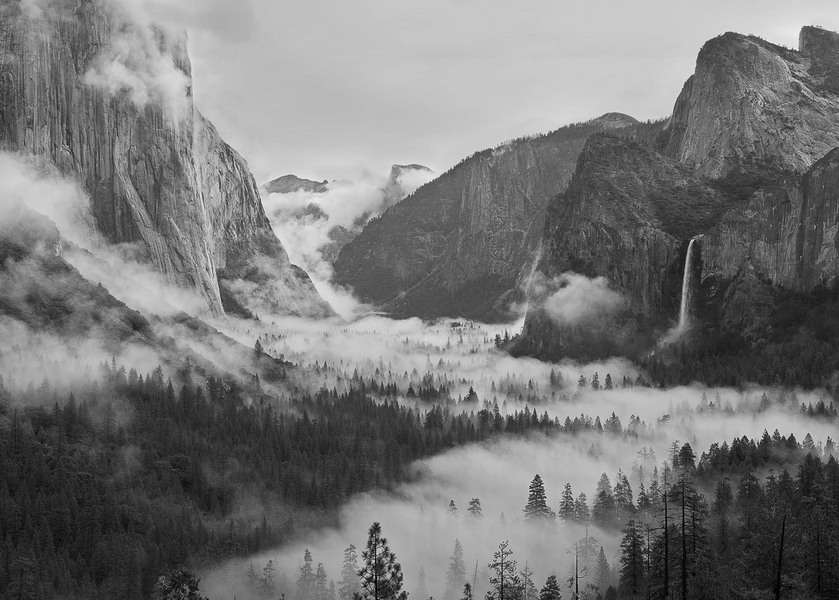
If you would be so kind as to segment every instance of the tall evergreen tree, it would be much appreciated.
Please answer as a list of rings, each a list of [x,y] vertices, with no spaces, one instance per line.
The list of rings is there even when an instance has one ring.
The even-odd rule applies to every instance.
[[[539,600],[561,600],[561,592],[559,584],[555,575],[551,575],[547,579],[539,594]]]
[[[489,564],[491,575],[489,580],[490,588],[486,596],[487,600],[520,600],[521,585],[517,571],[517,564],[513,557],[513,552],[508,541],[502,541]]]
[[[521,600],[538,600],[538,590],[533,579],[534,573],[526,563],[525,566],[519,574],[520,586],[520,594]]]
[[[566,521],[574,520],[575,516],[575,501],[570,483],[566,483],[564,487],[560,502],[558,516]]]
[[[577,522],[586,523],[590,520],[590,512],[585,493],[580,492],[575,501],[574,518]]]
[[[540,475],[536,474],[530,484],[527,503],[524,510],[526,520],[552,519],[556,516],[548,506],[545,489]]]
[[[601,546],[598,555],[594,575],[594,579],[595,585],[601,595],[605,593],[611,582],[611,570],[603,546]]]
[[[592,510],[592,521],[597,525],[604,528],[609,528],[614,526],[616,522],[616,512],[615,501],[608,476],[603,473],[598,484],[596,496]]]
[[[300,568],[297,584],[297,600],[314,600],[316,597],[316,573],[313,566],[313,559],[311,553],[307,547],[304,553],[304,559],[303,564]]]
[[[341,579],[338,588],[338,596],[339,600],[352,600],[360,590],[359,578],[358,555],[356,547],[351,543],[344,551],[343,563],[341,573]]]
[[[314,590],[314,598],[317,600],[328,600],[329,588],[327,575],[323,563],[318,563],[315,575]]]
[[[645,563],[644,559],[645,551],[643,535],[636,521],[630,520],[623,531],[623,537],[621,541],[620,572],[620,588],[622,597],[635,599],[640,598],[645,586]]]
[[[466,573],[463,555],[463,548],[459,540],[456,539],[452,555],[450,558],[448,569],[446,575],[446,598],[453,600],[456,598],[457,590],[461,588],[466,579]]]
[[[479,498],[473,498],[469,501],[467,510],[469,514],[473,517],[482,517],[482,508],[481,503]]]
[[[364,600],[407,600],[408,594],[402,590],[403,580],[403,572],[394,552],[390,550],[386,538],[382,537],[381,526],[379,522],[374,522],[369,529],[366,548],[362,553],[363,566],[359,570],[358,574],[361,579],[361,588],[360,597]]]

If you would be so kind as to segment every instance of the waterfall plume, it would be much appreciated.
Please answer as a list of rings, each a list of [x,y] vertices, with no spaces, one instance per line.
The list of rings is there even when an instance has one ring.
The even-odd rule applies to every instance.
[[[684,332],[690,325],[692,299],[695,285],[693,264],[694,260],[693,256],[696,242],[702,236],[694,236],[689,242],[685,260],[683,276],[680,310],[677,331],[680,333]]]

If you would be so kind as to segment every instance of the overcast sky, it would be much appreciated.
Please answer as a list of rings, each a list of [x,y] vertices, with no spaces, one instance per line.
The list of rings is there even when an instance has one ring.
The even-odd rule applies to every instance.
[[[806,23],[839,30],[839,11],[835,0],[690,0],[428,0],[422,1],[380,0],[208,0],[194,4],[189,17],[196,95],[200,109],[215,122],[224,136],[246,157],[259,182],[288,172],[314,178],[347,177],[362,167],[378,173],[396,162],[420,162],[441,171],[472,152],[522,135],[546,131],[610,111],[621,111],[643,120],[668,115],[685,79],[692,73],[697,52],[704,41],[728,30],[756,34],[777,43],[797,48],[798,30]]]

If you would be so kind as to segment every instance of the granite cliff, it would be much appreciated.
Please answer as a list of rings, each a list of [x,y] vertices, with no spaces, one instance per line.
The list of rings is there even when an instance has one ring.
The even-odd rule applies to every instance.
[[[554,358],[568,355],[593,356],[646,350],[673,325],[678,317],[684,269],[696,269],[701,290],[692,309],[705,315],[716,336],[734,336],[754,342],[767,339],[779,290],[804,297],[822,287],[835,284],[839,269],[839,99],[836,86],[839,34],[805,26],[798,52],[752,37],[729,33],[708,42],[701,50],[695,71],[676,102],[673,114],[656,139],[637,144],[602,136],[592,137],[581,155],[569,190],[553,198],[548,208],[541,258],[536,273],[548,279],[568,270],[609,279],[610,285],[627,299],[627,311],[583,344],[574,329],[556,325],[535,301],[515,351]],[[696,236],[699,251],[690,266],[685,264],[688,243]]]
[[[563,128],[545,135],[521,139],[474,154],[388,210],[380,218],[372,220],[358,237],[343,248],[335,264],[336,281],[353,288],[362,299],[380,306],[393,315],[431,317],[456,315],[486,319],[508,318],[511,303],[520,299],[519,286],[523,273],[529,271],[542,236],[545,210],[548,200],[567,186],[579,154],[589,136],[605,130],[620,131],[628,135],[640,134],[646,128],[627,115],[609,114],[589,122]]]
[[[222,285],[231,299],[242,292],[242,281],[258,281],[272,285],[274,292],[265,294],[271,308],[285,312],[321,315],[330,312],[305,274],[293,267],[266,219],[257,187],[243,159],[221,139],[213,126],[194,107],[191,91],[191,69],[184,38],[136,19],[127,5],[99,0],[53,0],[37,3],[3,0],[0,4],[0,149],[39,157],[79,180],[91,197],[91,209],[98,230],[113,244],[136,244],[150,261],[171,281],[198,289],[214,312],[222,311]]]
[[[775,171],[802,172],[839,144],[839,61],[839,35],[812,26],[801,29],[799,51],[775,45],[756,37],[727,33],[707,42],[699,52],[695,72],[687,81],[677,100],[663,140],[663,153],[695,168],[699,174],[712,178],[753,173],[758,176]]]

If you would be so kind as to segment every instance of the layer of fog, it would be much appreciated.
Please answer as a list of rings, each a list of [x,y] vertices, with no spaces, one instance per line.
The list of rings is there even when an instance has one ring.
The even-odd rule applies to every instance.
[[[777,390],[755,387],[742,390],[707,388],[700,385],[663,390],[633,385],[640,371],[623,359],[581,365],[570,361],[557,364],[510,356],[496,348],[495,337],[517,331],[521,323],[498,326],[449,319],[428,323],[415,319],[396,321],[372,315],[350,323],[279,318],[254,324],[234,321],[217,324],[243,343],[259,338],[266,351],[304,366],[299,384],[313,392],[322,387],[348,389],[360,379],[397,384],[400,400],[426,411],[434,403],[406,397],[406,387],[427,380],[448,387],[448,410],[472,412],[495,402],[503,414],[528,407],[562,420],[583,415],[604,422],[614,413],[625,428],[632,422],[637,437],[589,433],[551,437],[506,438],[459,448],[414,464],[419,480],[399,487],[394,493],[373,492],[356,497],[342,508],[339,528],[309,532],[289,545],[204,572],[204,588],[215,598],[248,597],[247,570],[252,563],[258,572],[269,559],[284,576],[278,578],[280,591],[293,595],[304,549],[311,549],[315,563],[323,562],[331,579],[340,579],[341,552],[350,543],[362,548],[370,522],[379,521],[405,569],[407,590],[416,592],[420,568],[425,572],[429,594],[442,598],[448,561],[456,538],[464,545],[470,583],[477,563],[477,593],[485,592],[487,563],[500,540],[509,539],[519,561],[535,571],[537,584],[553,573],[563,580],[570,574],[573,544],[587,534],[597,539],[613,567],[617,564],[617,534],[558,522],[551,527],[531,527],[522,520],[530,480],[537,472],[543,476],[554,511],[565,482],[571,483],[575,494],[586,493],[591,506],[600,474],[607,473],[613,484],[619,470],[628,475],[635,494],[643,477],[647,485],[654,465],[660,468],[675,442],[691,444],[698,455],[712,444],[744,436],[759,438],[765,429],[802,439],[808,433],[821,443],[836,432],[833,423],[809,418],[800,412],[800,405],[830,399],[823,391]],[[465,512],[469,499],[481,499],[484,517],[476,521]],[[473,388],[480,401],[457,404]],[[454,516],[447,510],[450,499],[460,508]],[[607,373],[614,389],[602,389]],[[590,386],[596,373],[601,390]]]
[[[308,272],[320,294],[340,316],[348,318],[365,311],[347,290],[332,284],[333,269],[331,264],[337,253],[337,244],[351,236],[357,235],[369,219],[382,213],[390,206],[414,191],[434,176],[430,171],[415,169],[402,170],[395,181],[390,181],[387,174],[359,173],[354,178],[329,182],[324,193],[300,192],[264,194],[263,203],[277,237],[281,240],[292,261]]]
[[[425,572],[428,592],[436,598],[443,597],[446,569],[456,538],[464,545],[468,582],[472,582],[477,567],[477,594],[485,593],[488,561],[499,542],[509,538],[520,566],[532,568],[538,586],[552,573],[560,577],[565,593],[572,567],[574,543],[588,534],[602,544],[613,569],[617,564],[617,534],[560,522],[546,526],[532,526],[522,519],[529,483],[536,472],[544,478],[551,508],[558,510],[559,496],[566,481],[572,484],[575,496],[583,491],[592,503],[600,474],[606,472],[614,485],[619,470],[628,475],[635,494],[642,476],[648,485],[652,468],[668,458],[673,441],[690,442],[698,454],[712,444],[742,436],[759,437],[764,430],[795,434],[800,441],[808,432],[819,442],[836,433],[834,425],[802,416],[793,400],[787,406],[775,405],[759,413],[750,409],[756,407],[763,390],[742,393],[731,390],[704,390],[696,387],[667,390],[636,389],[603,391],[578,391],[572,401],[553,404],[548,411],[558,416],[584,413],[605,417],[614,412],[626,426],[632,415],[640,415],[650,428],[641,430],[638,439],[594,433],[503,440],[462,447],[417,463],[414,469],[423,476],[419,481],[401,486],[392,494],[372,493],[358,496],[341,509],[340,528],[313,532],[281,548],[227,564],[204,574],[204,588],[214,598],[249,597],[245,574],[251,563],[259,571],[269,559],[285,577],[281,591],[293,596],[304,550],[310,549],[316,562],[323,562],[330,578],[340,579],[341,551],[350,543],[363,548],[369,523],[379,521],[406,572],[406,589],[416,593],[420,568]],[[480,498],[484,517],[473,519],[466,511],[469,499]],[[744,412],[698,410],[710,401],[741,408]],[[799,393],[797,401],[813,401],[820,395]],[[454,515],[448,510],[449,500],[454,500],[459,510]]]
[[[55,172],[54,168],[31,157],[0,152],[0,227],[19,228],[20,210],[26,210],[44,216],[56,226],[61,240],[56,248],[32,248],[33,253],[57,254],[90,283],[103,285],[112,296],[154,321],[158,317],[169,317],[184,313],[200,316],[207,313],[206,303],[194,290],[182,288],[171,282],[146,261],[141,246],[132,244],[111,245],[98,233],[90,209],[90,200],[78,183]],[[11,373],[21,385],[40,383],[47,374],[54,383],[69,382],[89,368],[110,360],[117,354],[125,353],[125,359],[140,368],[153,367],[149,349],[117,348],[106,342],[100,328],[93,326],[86,335],[69,340],[50,331],[33,331],[21,322],[6,316],[3,323],[4,345],[0,358],[0,371],[8,380]],[[35,260],[27,258],[18,261],[7,260],[2,277],[4,296],[25,303],[31,286],[41,284],[59,290],[66,283],[54,279],[49,281]],[[69,307],[80,315],[90,316],[91,306]],[[165,329],[158,325],[158,333],[168,336],[173,325]],[[65,301],[74,302],[73,294],[68,294]],[[137,358],[139,352],[145,357],[141,360]]]

